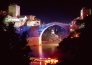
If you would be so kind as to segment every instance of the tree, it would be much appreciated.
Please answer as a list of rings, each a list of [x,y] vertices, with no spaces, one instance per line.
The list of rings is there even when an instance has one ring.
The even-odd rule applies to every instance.
[[[17,30],[14,28],[14,24],[13,23],[9,23],[9,26],[6,26],[3,22],[3,20],[5,16],[0,16],[0,30],[1,34],[0,32],[0,37],[1,41],[0,39],[1,46],[0,44],[1,48],[0,46],[1,49],[0,49],[2,53],[0,55],[1,57],[0,58],[2,63],[0,64],[6,65],[4,64],[15,65],[28,65],[29,61],[29,57],[28,53],[32,51],[30,49],[27,45],[26,36],[26,32],[23,33],[22,36],[18,34],[15,32]]]
[[[90,64],[91,62],[90,58],[91,60],[91,48],[92,50],[91,45],[92,41],[90,37],[92,37],[92,31],[91,33],[92,29],[91,30],[92,26],[92,22],[91,22],[92,20],[92,16],[90,16],[88,17],[84,20],[82,21],[85,23],[85,27],[83,28],[81,28],[77,30],[75,30],[75,32],[80,33],[79,37],[77,37],[71,38],[71,36],[75,33],[70,33],[69,37],[65,38],[62,42],[59,43],[58,51],[59,51],[61,55],[60,60],[61,60],[63,61],[59,64],[65,65],[68,64],[75,65],[82,64],[80,65],[86,64]]]

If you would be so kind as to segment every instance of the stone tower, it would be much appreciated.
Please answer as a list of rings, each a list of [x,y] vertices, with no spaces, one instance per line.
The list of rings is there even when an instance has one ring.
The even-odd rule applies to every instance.
[[[9,14],[10,12],[12,15],[13,16],[20,16],[20,6],[19,6],[15,4],[10,4],[8,7]]]

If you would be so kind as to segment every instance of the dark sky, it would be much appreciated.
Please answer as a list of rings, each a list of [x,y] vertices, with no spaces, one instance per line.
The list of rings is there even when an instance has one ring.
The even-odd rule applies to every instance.
[[[59,22],[66,22],[64,23],[68,22],[72,22],[70,21],[72,20],[80,15],[80,9],[85,6],[90,7],[92,8],[92,4],[91,0],[84,0],[86,1],[82,0],[73,0],[75,1],[71,0],[14,0],[16,1],[12,0],[14,1],[10,0],[5,0],[7,1],[3,0],[0,0],[0,9],[8,10],[7,9],[8,5],[11,3],[15,3],[19,5],[20,5],[21,11],[21,15],[34,15],[38,18],[39,18],[43,21],[47,23],[48,22],[58,21]]]

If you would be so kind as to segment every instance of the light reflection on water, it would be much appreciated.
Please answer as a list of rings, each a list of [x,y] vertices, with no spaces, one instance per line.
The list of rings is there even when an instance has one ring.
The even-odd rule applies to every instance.
[[[33,62],[31,63],[29,64],[31,65],[48,65],[44,62]]]
[[[43,55],[42,49],[42,45],[39,45],[39,53],[38,53],[40,58],[41,58],[45,57]]]
[[[35,45],[30,45],[30,47],[33,51],[30,53],[36,58],[49,58],[53,53],[57,51],[56,47],[60,44],[56,43],[48,43],[46,44],[46,43],[41,45],[37,45],[33,46]],[[39,60],[39,62],[31,62],[30,65],[48,65],[44,62]]]
[[[34,57],[41,58],[47,58],[51,56],[57,49],[55,48],[59,45],[58,44],[50,43],[52,44],[47,44],[37,45],[35,46],[33,45],[29,47],[33,50],[31,53]]]

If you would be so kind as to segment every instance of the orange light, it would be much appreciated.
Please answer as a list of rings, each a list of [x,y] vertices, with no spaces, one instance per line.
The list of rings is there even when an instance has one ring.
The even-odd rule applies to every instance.
[[[49,61],[45,60],[46,63]]]
[[[53,61],[56,63],[59,61],[57,60]]]
[[[55,64],[59,61],[56,59],[47,58],[49,59],[45,60],[45,63]]]
[[[47,58],[50,59],[52,58]]]
[[[77,33],[73,36],[78,37],[79,37],[79,33]]]

